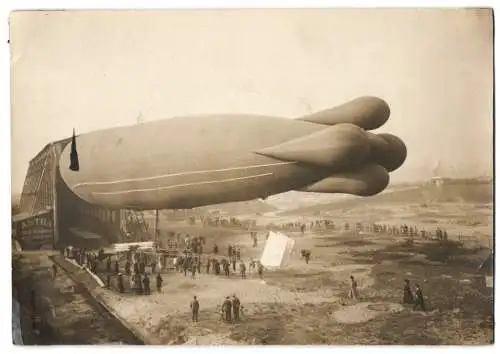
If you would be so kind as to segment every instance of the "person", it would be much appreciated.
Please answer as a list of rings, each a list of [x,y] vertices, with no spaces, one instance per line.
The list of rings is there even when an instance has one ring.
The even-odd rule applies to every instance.
[[[256,265],[256,261],[252,258],[249,263],[249,267],[251,271],[255,271]]]
[[[213,261],[210,259],[211,258],[207,259],[206,266],[206,273],[209,274],[210,270],[210,263]]]
[[[348,296],[351,299],[357,299],[358,297],[357,286],[357,282],[352,275],[350,277],[351,285]]]
[[[125,264],[125,273],[128,275],[130,275],[131,268],[131,264],[129,260],[127,259],[126,263]]]
[[[231,322],[231,318],[232,318],[231,314],[232,308],[232,304],[229,296],[228,295],[222,305],[225,317],[225,321],[227,322]]]
[[[240,305],[240,301],[236,294],[233,294],[232,302],[233,318],[234,322],[235,322],[239,321]]]
[[[214,244],[213,247],[213,252],[216,256],[218,253],[218,248],[217,244]]]
[[[310,257],[311,254],[309,250],[306,250],[304,254],[304,258],[307,265],[309,263]]]
[[[123,280],[122,273],[118,273],[118,280],[117,278],[119,292],[122,293],[124,293],[124,285]]]
[[[142,294],[143,292],[143,282],[141,281],[141,277],[139,273],[135,274],[135,285],[136,293],[138,294]]]
[[[419,284],[416,284],[415,287],[416,287],[415,296],[415,304],[414,309],[417,309],[419,306],[423,312],[424,311],[426,310],[425,307],[424,296],[421,288]]]
[[[157,273],[156,280],[156,284],[157,292],[161,293],[162,285],[163,280],[160,273]]]
[[[414,299],[412,291],[410,286],[410,282],[408,279],[404,279],[404,284],[403,303],[406,304],[414,304]]]
[[[198,322],[199,304],[199,302],[196,296],[194,296],[192,302],[191,301],[190,306],[192,313],[192,321],[194,322]]]
[[[241,277],[242,279],[246,279],[246,267],[243,261],[242,263],[241,261],[240,265],[240,269]]]
[[[57,268],[56,264],[52,264],[53,275],[53,279],[55,279],[57,275]]]
[[[111,272],[111,259],[110,255],[107,259],[107,264],[106,262],[107,267],[107,269],[106,267],[108,273]]]
[[[151,262],[151,266],[152,274],[156,273],[155,272],[156,268],[157,265],[155,261],[154,260]]]
[[[151,291],[150,290],[150,280],[147,273],[145,273],[143,278],[143,282],[144,294],[146,295],[150,295]]]
[[[118,260],[115,260],[114,269],[115,267],[115,272],[116,274],[120,273],[119,269],[119,265]]]
[[[262,264],[259,261],[258,268],[258,274],[261,280],[262,278],[263,280],[263,272],[264,268]]]
[[[198,274],[201,274],[201,270],[202,264],[200,255],[199,257],[198,255],[196,263],[197,267],[197,270]]]
[[[232,261],[233,271],[236,272],[236,258],[234,257],[233,256]]]
[[[220,274],[220,264],[219,260],[216,259],[214,262],[214,264],[215,274],[218,275]]]
[[[129,282],[129,286],[132,292],[136,292],[136,275],[132,273],[132,275],[128,278]]]
[[[195,279],[196,269],[197,271],[197,266],[195,261],[192,261],[191,266],[191,273],[192,279]]]

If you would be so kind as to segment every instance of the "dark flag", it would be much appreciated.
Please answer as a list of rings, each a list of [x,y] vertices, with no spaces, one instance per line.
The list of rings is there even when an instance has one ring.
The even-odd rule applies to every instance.
[[[78,155],[76,147],[76,140],[75,131],[73,128],[73,133],[71,145],[70,162],[70,164],[69,169],[73,171],[79,171],[79,162]]]

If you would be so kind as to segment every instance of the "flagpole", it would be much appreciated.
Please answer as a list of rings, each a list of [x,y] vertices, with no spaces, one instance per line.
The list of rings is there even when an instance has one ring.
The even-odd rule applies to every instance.
[[[155,230],[154,241],[155,245],[157,244],[158,240],[158,235],[159,231],[158,226],[159,222],[158,217],[158,209],[155,209]]]

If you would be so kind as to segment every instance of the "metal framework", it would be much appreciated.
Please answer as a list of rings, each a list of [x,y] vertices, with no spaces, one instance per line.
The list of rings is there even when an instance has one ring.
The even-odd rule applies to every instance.
[[[155,240],[157,235],[157,225],[150,225],[145,218],[143,213],[129,210],[110,210],[85,202],[72,193],[61,180],[58,167],[59,159],[64,148],[72,139],[67,138],[62,140],[54,142],[48,144],[30,161],[21,196],[20,207],[20,214],[13,218],[13,230],[17,230],[15,237],[22,237],[26,244],[34,245],[55,247],[73,242],[69,239],[82,231],[91,232],[102,236],[110,242],[122,241],[129,234],[129,230],[133,228],[134,238],[145,240]],[[35,234],[39,235],[41,231],[33,231],[35,226],[39,229],[39,225],[44,226],[43,236],[36,236],[38,242],[32,242]]]

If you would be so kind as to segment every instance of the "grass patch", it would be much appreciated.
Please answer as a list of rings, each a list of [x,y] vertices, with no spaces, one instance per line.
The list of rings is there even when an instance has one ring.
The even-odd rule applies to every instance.
[[[376,243],[368,240],[349,240],[341,243],[343,245],[350,246],[354,246],[354,247],[358,246],[362,246],[373,245]]]
[[[341,281],[335,278],[331,272],[325,271],[323,272],[295,274],[284,274],[279,272],[266,274],[266,280],[267,284],[280,287],[281,289],[290,290],[296,292],[309,292],[317,290],[319,288],[338,288],[344,284],[346,280]]]

